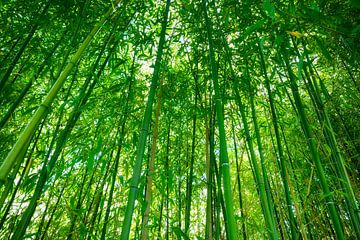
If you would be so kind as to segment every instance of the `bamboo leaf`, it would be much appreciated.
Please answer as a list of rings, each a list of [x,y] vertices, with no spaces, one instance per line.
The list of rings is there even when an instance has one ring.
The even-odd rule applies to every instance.
[[[264,0],[263,3],[263,7],[268,16],[273,20],[275,20],[275,9],[273,5],[271,4],[270,0]]]

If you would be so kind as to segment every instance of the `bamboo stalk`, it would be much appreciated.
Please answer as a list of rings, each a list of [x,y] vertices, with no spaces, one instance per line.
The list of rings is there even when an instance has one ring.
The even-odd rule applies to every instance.
[[[215,95],[215,106],[220,138],[220,159],[222,171],[224,194],[226,215],[228,224],[228,236],[230,240],[238,238],[236,224],[234,216],[231,181],[230,170],[229,162],[228,157],[226,139],[226,135],[224,123],[224,114],[222,98],[220,94],[220,89],[219,85],[213,45],[212,34],[212,25],[211,21],[208,16],[206,0],[202,0],[202,5],[205,18],[209,50],[210,61],[211,77],[213,82]]]
[[[167,0],[162,22],[160,37],[156,59],[153,73],[148,97],[140,134],[135,163],[134,164],[128,199],[122,229],[121,235],[120,239],[125,240],[129,239],[130,230],[132,218],[135,202],[139,189],[138,187],[140,178],[143,158],[150,123],[152,110],[153,101],[155,96],[156,90],[158,83],[160,69],[164,45],[165,44],[166,26],[167,26],[170,4],[170,0]]]
[[[337,238],[341,240],[344,239],[344,236],[339,215],[336,209],[334,200],[330,191],[324,169],[323,168],[317,148],[317,142],[314,137],[307,119],[301,99],[299,94],[299,90],[297,85],[295,81],[295,76],[292,71],[288,56],[286,50],[282,49],[283,58],[285,62],[287,70],[289,73],[290,84],[293,95],[300,119],[300,122],[303,128],[304,133],[307,139],[308,146],[315,164],[317,172],[324,195],[325,200],[329,210],[330,217],[331,217]]]
[[[26,127],[21,134],[12,149],[8,154],[6,158],[0,167],[0,184],[4,183],[10,171],[13,167],[16,161],[17,157],[26,143],[31,137],[37,128],[42,119],[46,116],[50,109],[51,105],[55,98],[57,94],[65,82],[70,72],[80,59],[85,50],[101,27],[105,22],[114,12],[114,8],[112,6],[99,22],[100,23],[96,24],[92,30],[80,46],[79,48],[56,81],[48,93],[44,100],[38,108]],[[116,0],[114,5],[116,6],[120,0]]]

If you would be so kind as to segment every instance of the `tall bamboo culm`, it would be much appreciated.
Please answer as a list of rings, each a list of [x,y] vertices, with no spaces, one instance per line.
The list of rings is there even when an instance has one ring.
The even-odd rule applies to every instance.
[[[139,188],[138,188],[141,172],[143,158],[146,146],[146,142],[152,113],[152,107],[158,83],[164,46],[165,42],[166,28],[168,20],[169,11],[170,5],[170,0],[167,0],[162,22],[161,29],[160,38],[154,67],[154,71],[152,76],[150,88],[143,120],[142,122],[135,162],[134,164],[132,178],[130,184],[128,199],[123,223],[122,228],[121,235],[120,239],[125,240],[129,239],[131,225],[135,202],[138,194]]]

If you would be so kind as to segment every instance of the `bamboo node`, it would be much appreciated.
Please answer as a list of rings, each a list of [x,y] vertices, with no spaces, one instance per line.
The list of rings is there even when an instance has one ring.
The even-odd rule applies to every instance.
[[[40,107],[44,107],[46,111],[49,110],[50,106],[46,104],[42,103],[41,105],[40,103]]]

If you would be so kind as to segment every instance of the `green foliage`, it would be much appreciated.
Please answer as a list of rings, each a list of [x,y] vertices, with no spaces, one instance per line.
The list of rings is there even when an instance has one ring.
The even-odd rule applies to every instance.
[[[360,234],[359,198],[360,100],[359,70],[360,40],[360,5],[358,0],[340,1],[305,0],[301,1],[209,1],[171,1],[166,25],[163,20],[167,1],[141,1],[129,0],[117,2],[95,0],[35,1],[31,4],[22,0],[0,1],[0,205],[0,239],[118,239],[123,228],[129,231],[122,238],[141,239],[145,226],[148,230],[148,239],[229,239],[237,232],[235,239],[336,239],[356,239]],[[147,189],[152,144],[156,140],[151,202],[144,200]],[[158,121],[158,136],[154,137],[155,111],[152,107],[159,97],[161,108]],[[147,223],[142,225],[147,206],[150,210]],[[161,82],[162,96],[158,95]]]

